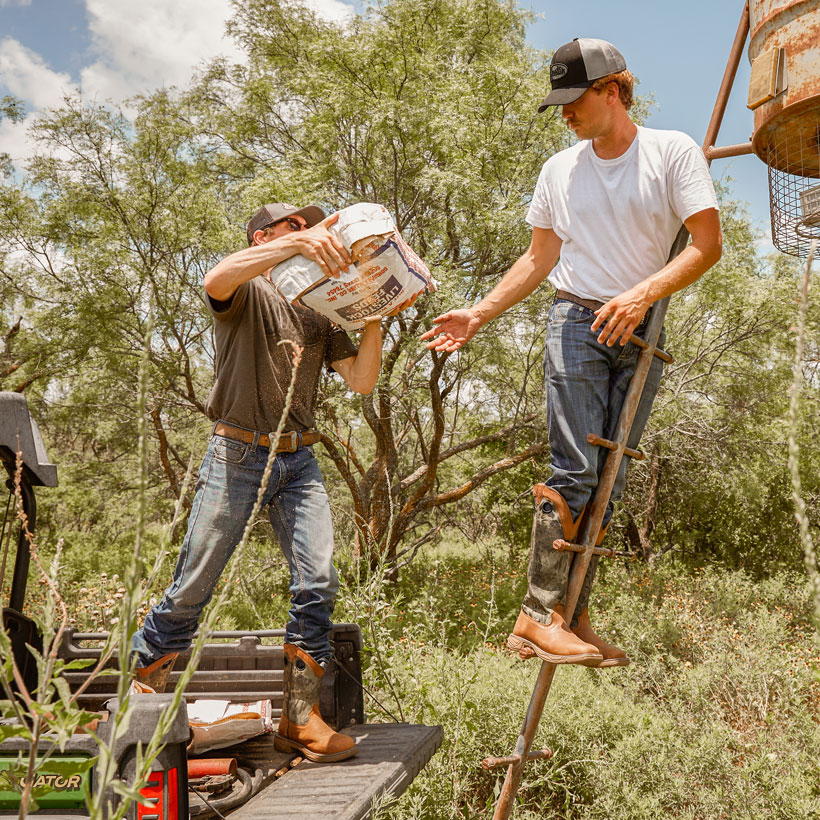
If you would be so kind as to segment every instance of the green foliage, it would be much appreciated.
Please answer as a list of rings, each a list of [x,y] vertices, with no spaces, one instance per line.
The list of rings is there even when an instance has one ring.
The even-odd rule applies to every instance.
[[[21,185],[9,177],[0,188],[0,388],[25,392],[61,474],[61,486],[40,495],[43,542],[63,540],[63,595],[72,627],[114,628],[125,658],[137,615],[145,613],[140,565],[158,560],[144,595],[158,594],[170,578],[174,557],[163,557],[174,502],[190,503],[182,478],[208,434],[203,409],[211,380],[212,348],[200,279],[217,259],[245,244],[241,225],[262,200],[317,201],[330,211],[362,199],[383,202],[441,283],[438,292],[390,322],[383,373],[374,398],[357,398],[331,377],[320,386],[320,418],[333,443],[323,455],[340,543],[355,545],[340,557],[344,583],[335,618],[360,622],[365,632],[366,683],[379,699],[367,708],[384,717],[445,724],[445,745],[398,806],[379,810],[397,818],[465,818],[488,814],[501,781],[476,766],[482,757],[512,750],[537,668],[500,652],[521,601],[531,510],[528,490],[546,471],[540,358],[548,288],[508,312],[455,357],[430,356],[417,337],[438,311],[475,301],[493,286],[530,241],[523,215],[541,163],[569,139],[558,121],[534,114],[547,82],[547,54],[525,45],[528,14],[508,0],[394,0],[369,6],[345,28],[327,23],[299,3],[237,2],[231,32],[248,54],[244,65],[214,62],[186,88],[133,100],[134,119],[72,98],[34,126],[42,148]],[[810,628],[811,600],[795,571],[802,556],[791,505],[786,442],[797,268],[785,258],[760,260],[747,214],[722,191],[724,256],[713,272],[673,299],[666,330],[676,361],[667,371],[643,445],[648,461],[636,464],[609,538],[641,562],[602,568],[597,625],[629,649],[635,663],[624,671],[559,670],[538,741],[552,747],[555,757],[527,768],[517,818],[819,818],[817,638]],[[271,539],[255,535],[233,565],[237,583],[221,586],[211,624],[246,629],[285,621],[287,572]],[[820,310],[808,306],[803,397],[794,428],[809,531],[820,528],[818,459]],[[57,663],[37,658],[50,706],[37,714],[61,742],[90,717],[72,707]],[[372,567],[361,561],[361,547],[388,543],[401,570],[399,583],[387,584],[383,559]],[[56,623],[53,596],[42,587],[27,598],[53,635]],[[7,636],[0,630],[2,675],[11,675]],[[19,103],[4,97],[0,117],[21,118]],[[32,737],[21,724],[0,727],[0,736]],[[103,749],[102,776],[116,777]],[[135,789],[115,781],[117,793],[133,798]]]
[[[526,46],[527,12],[501,0],[397,0],[368,7],[345,28],[329,23],[299,4],[254,0],[237,5],[230,31],[248,54],[244,65],[213,62],[183,90],[133,100],[134,119],[72,99],[34,126],[41,148],[24,182],[0,187],[0,388],[25,391],[63,478],[40,520],[51,541],[62,536],[76,582],[94,568],[93,545],[105,542],[111,573],[123,574],[135,521],[135,374],[151,291],[158,306],[149,366],[148,544],[175,503],[191,453],[200,453],[209,426],[202,413],[211,380],[210,320],[202,302],[201,278],[217,259],[244,244],[241,225],[261,200],[317,201],[330,210],[365,199],[383,202],[439,280],[440,290],[390,322],[381,381],[372,397],[352,396],[341,381],[328,376],[319,392],[319,424],[329,437],[324,458],[342,541],[356,531],[360,550],[385,549],[402,564],[443,527],[474,533],[517,532],[528,525],[527,488],[547,474],[541,367],[544,316],[550,296],[546,286],[498,319],[457,356],[431,356],[417,338],[438,311],[472,302],[487,292],[528,244],[525,207],[542,162],[570,139],[558,120],[534,113],[547,83],[547,53]],[[796,568],[801,558],[789,500],[785,426],[796,269],[786,259],[760,261],[747,214],[722,191],[724,256],[717,268],[673,300],[666,331],[677,362],[668,369],[643,445],[649,460],[633,466],[622,510],[611,532],[628,551],[644,559],[674,551],[694,564],[715,560],[763,574],[781,567]],[[810,528],[818,529],[817,423],[817,309],[807,314],[806,389],[797,432]],[[646,98],[634,111],[638,121],[646,114]]]
[[[820,688],[816,671],[820,643],[810,624],[812,601],[802,577],[783,573],[762,583],[741,572],[687,570],[670,564],[649,575],[637,564],[607,566],[596,590],[594,621],[602,633],[626,647],[634,663],[626,669],[599,671],[568,667],[558,669],[533,748],[550,747],[555,757],[527,765],[514,818],[637,820],[641,818],[819,817]],[[503,550],[465,551],[462,545],[418,561],[416,576],[403,578],[396,599],[380,597],[378,623],[393,630],[393,644],[385,638],[383,651],[394,697],[398,696],[405,720],[444,724],[445,743],[400,801],[380,817],[438,819],[489,816],[505,770],[487,773],[477,766],[484,756],[509,754],[515,744],[539,666],[499,651],[516,614],[496,607],[497,600],[520,600],[524,567],[505,563]],[[388,704],[391,696],[383,687],[384,672],[370,665],[367,681]],[[466,591],[478,588],[484,582],[483,606],[465,613]]]
[[[323,384],[321,410],[335,446],[328,451],[351,495],[362,543],[396,553],[404,532],[434,527],[442,489],[479,486],[489,462],[508,470],[516,453],[542,450],[537,341],[546,293],[541,293],[458,357],[431,357],[417,338],[436,311],[486,293],[529,241],[523,210],[542,162],[568,139],[557,121],[537,116],[534,103],[545,90],[547,54],[527,47],[524,30],[530,17],[513,3],[496,0],[452,0],[420,3],[403,0],[372,6],[345,28],[330,24],[298,4],[255,1],[237,5],[230,30],[249,55],[246,65],[211,64],[189,88],[133,100],[134,119],[76,99],[39,118],[33,130],[41,145],[23,184],[0,189],[0,285],[4,292],[0,317],[0,387],[26,392],[59,464],[71,470],[83,490],[59,489],[66,512],[42,522],[80,552],[92,528],[119,552],[133,530],[134,377],[151,292],[156,301],[146,412],[151,420],[150,517],[156,525],[178,495],[181,476],[206,427],[202,418],[211,370],[210,321],[202,305],[201,277],[219,257],[243,245],[240,225],[262,200],[318,201],[330,210],[365,199],[383,202],[440,281],[439,293],[392,321],[381,382],[374,397],[355,398],[335,379]],[[351,453],[362,469],[346,473]]]

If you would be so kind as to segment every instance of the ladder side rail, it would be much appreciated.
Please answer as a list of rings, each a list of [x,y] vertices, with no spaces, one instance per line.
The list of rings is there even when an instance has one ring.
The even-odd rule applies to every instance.
[[[637,407],[642,394],[651,359],[655,352],[669,301],[668,297],[655,304],[647,333],[647,347],[642,349],[636,373],[632,378],[619,419],[615,440],[618,448],[610,451],[590,508],[590,514],[582,521],[577,542],[586,549],[575,556],[569,581],[565,611],[567,620],[571,622],[583,582],[592,557],[594,544],[611,494]],[[555,672],[556,665],[543,661],[515,751],[519,761],[510,765],[493,816],[493,820],[509,820],[529,752]],[[742,52],[750,27],[749,4],[746,0],[704,142],[703,150],[709,165],[718,154],[715,144]],[[688,243],[689,233],[683,225],[673,244],[668,261],[679,255]],[[637,386],[635,376],[645,361],[646,363],[631,413],[625,413],[633,399],[633,383]],[[736,153],[746,153],[745,146],[730,146],[744,150]]]
[[[669,298],[667,297],[654,305],[646,337],[649,344],[639,355],[637,367],[631,379],[618,422],[616,433],[613,440],[617,446],[615,450],[610,450],[590,507],[581,526],[581,535],[576,542],[584,547],[584,551],[576,554],[570,575],[564,609],[567,623],[571,623],[583,583],[594,552],[594,547],[621,463],[636,411],[640,401],[666,313]]]
[[[645,338],[647,345],[641,352],[620,413],[614,440],[618,448],[610,451],[592,501],[589,515],[585,515],[581,527],[579,543],[587,549],[576,555],[569,581],[565,609],[567,622],[571,622],[580,592],[593,552],[595,541],[606,510],[649,370],[663,326],[669,301],[667,296],[653,305]],[[544,705],[549,692],[556,668],[555,664],[543,661],[514,753],[518,760],[509,766],[492,820],[509,820],[532,743],[540,721]],[[682,226],[672,246],[668,261],[676,257],[687,245],[690,233]]]
[[[653,361],[671,297],[665,297],[652,306],[645,339],[647,346],[640,352],[637,365],[629,385],[619,417],[614,438],[616,449],[610,450],[588,511],[581,525],[578,543],[587,549],[575,556],[570,576],[565,604],[566,621],[572,621],[582,585],[593,554],[594,548],[628,441],[635,415],[641,399],[650,367]],[[685,248],[689,239],[689,231],[683,225],[675,238],[668,260],[675,259]]]
[[[581,526],[581,537],[577,542],[587,549],[575,556],[569,580],[565,608],[567,623],[571,622],[583,582],[593,553],[595,541],[606,510],[649,370],[665,318],[669,296],[653,305],[645,339],[648,344],[641,352],[621,410],[614,439],[616,449],[610,451],[590,508],[590,514],[585,516]],[[510,815],[528,757],[557,665],[543,661],[517,743],[513,753],[519,759],[510,765],[493,816],[493,820],[506,820]],[[689,234],[683,227],[675,240],[669,259],[674,258],[685,247]]]
[[[519,759],[508,766],[503,786],[494,811],[493,820],[507,820],[512,811],[532,743],[540,722],[544,706],[550,689],[557,665],[543,660],[517,743],[513,753]]]
[[[636,411],[640,402],[657,343],[667,310],[669,297],[657,302],[653,308],[646,335],[648,346],[639,354],[637,367],[631,379],[621,411],[613,440],[617,447],[609,452],[591,504],[584,518],[577,543],[586,548],[583,552],[577,554],[573,562],[567,589],[565,604],[565,617],[568,623],[572,621],[579,596],[593,554],[593,549],[607,509],[614,484],[618,474]]]

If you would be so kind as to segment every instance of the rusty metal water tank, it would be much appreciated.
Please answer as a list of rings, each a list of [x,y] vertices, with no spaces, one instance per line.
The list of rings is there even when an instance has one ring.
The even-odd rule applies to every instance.
[[[753,66],[748,105],[754,112],[753,151],[767,164],[769,171],[773,242],[781,251],[800,256],[806,255],[812,238],[820,238],[820,98],[820,0],[749,0],[750,43],[748,53]]]

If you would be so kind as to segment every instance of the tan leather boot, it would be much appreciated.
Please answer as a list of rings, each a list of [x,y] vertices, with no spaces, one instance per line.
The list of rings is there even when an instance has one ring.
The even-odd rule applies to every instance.
[[[595,647],[583,641],[571,632],[565,623],[563,605],[559,603],[553,608],[550,625],[544,625],[535,620],[521,610],[512,633],[508,638],[507,647],[526,659],[535,655],[546,661],[558,664],[578,664],[588,666],[598,666],[604,658]]]
[[[603,660],[598,664],[598,668],[602,668],[629,665],[631,661],[623,650],[602,640],[592,629],[588,612],[588,608],[584,608],[578,617],[578,623],[571,631],[581,640],[593,646],[601,653]]]
[[[274,741],[275,750],[282,752],[298,752],[313,762],[335,762],[354,756],[357,752],[354,739],[336,732],[327,725],[320,716],[318,705],[320,688],[324,669],[306,653],[294,645],[284,644],[284,699],[282,713]]]
[[[149,687],[156,693],[161,693],[165,692],[168,679],[177,659],[179,653],[169,653],[145,668],[139,667],[135,669],[135,681],[140,685]]]

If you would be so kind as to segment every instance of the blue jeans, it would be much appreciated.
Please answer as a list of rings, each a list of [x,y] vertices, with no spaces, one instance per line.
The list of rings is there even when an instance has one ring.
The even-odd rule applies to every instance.
[[[551,467],[552,473],[546,484],[559,493],[568,506],[575,523],[595,491],[609,451],[586,440],[590,432],[612,441],[627,389],[637,364],[639,349],[634,343],[609,347],[596,341],[599,332],[592,332],[591,325],[595,318],[593,311],[569,301],[557,299],[549,311],[544,363]],[[554,606],[565,603],[567,583],[575,557],[552,549],[551,543],[562,525],[550,502],[537,502],[528,572],[528,588],[522,607],[526,614],[544,624],[550,624]],[[662,376],[662,361],[654,356],[628,439],[628,447],[636,449],[648,417]],[[576,628],[579,614],[587,607],[598,559],[593,555],[582,585],[571,625]],[[624,486],[629,457],[623,457],[603,521],[605,527],[611,518],[614,501],[619,499]],[[548,537],[538,536],[538,526],[547,527]],[[642,338],[647,327],[643,324],[635,332]],[[662,332],[658,344],[662,347],[665,336]]]
[[[628,386],[637,364],[639,348],[633,344],[607,346],[596,341],[600,331],[592,332],[591,325],[595,318],[593,311],[569,301],[557,299],[549,311],[544,363],[547,415],[552,473],[546,484],[560,493],[570,509],[574,521],[581,514],[595,491],[609,451],[586,441],[591,432],[613,441],[618,420]],[[637,448],[661,380],[662,361],[654,356],[626,446]],[[613,503],[620,498],[625,482],[629,456],[623,457],[602,526],[607,526],[612,514]],[[635,333],[642,339],[646,329],[645,323]],[[658,344],[662,348],[666,334],[662,332]]]
[[[242,535],[256,499],[269,449],[218,436],[212,436],[200,469],[196,492],[173,580],[159,603],[152,608],[133,640],[133,649],[139,656],[138,666],[146,666],[169,652],[185,651],[190,645],[202,611],[211,598],[218,581]],[[331,616],[339,583],[332,559],[334,544],[329,502],[317,462],[310,447],[300,447],[296,452],[277,454],[262,502],[289,566],[291,603],[285,641],[303,649],[320,664],[330,658]]]

